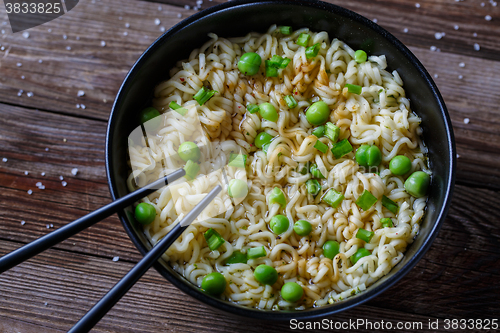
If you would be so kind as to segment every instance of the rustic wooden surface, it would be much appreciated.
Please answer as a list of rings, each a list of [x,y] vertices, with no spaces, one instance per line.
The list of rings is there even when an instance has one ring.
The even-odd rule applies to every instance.
[[[166,29],[197,11],[195,0],[163,0],[159,2],[132,0],[85,0],[63,17],[29,30],[29,37],[11,33],[4,8],[0,6],[0,157],[7,162],[0,162],[0,255],[7,253],[111,201],[104,166],[104,143],[106,123],[114,97],[125,75],[138,56]],[[426,326],[429,320],[441,319],[440,332],[446,318],[499,318],[500,227],[500,8],[491,1],[419,0],[419,8],[414,1],[394,0],[334,0],[333,2],[376,20],[410,48],[434,77],[448,107],[454,128],[458,153],[457,186],[450,211],[441,231],[430,250],[414,269],[394,287],[370,302],[356,308],[328,318],[335,321],[366,319],[372,321],[420,321]],[[117,217],[113,216],[0,276],[0,332],[62,332],[67,330],[142,257],[125,234]],[[286,331],[289,325],[236,318],[214,310],[185,295],[163,279],[156,271],[150,270],[139,282],[95,327],[95,332],[155,332],[168,331],[201,332],[205,331],[238,332]],[[201,10],[223,0],[205,1],[201,5]],[[447,34],[441,39],[436,39],[435,32]],[[44,190],[37,189],[36,182],[43,182]],[[85,96],[77,97],[78,90],[84,90]],[[71,174],[72,168],[79,168],[76,176]],[[481,46],[479,51],[474,50],[474,42]],[[60,175],[68,185],[63,187]],[[111,261],[117,255],[120,261]]]

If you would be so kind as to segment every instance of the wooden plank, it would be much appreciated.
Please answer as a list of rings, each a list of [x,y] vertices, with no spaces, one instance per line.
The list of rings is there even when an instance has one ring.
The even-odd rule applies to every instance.
[[[14,268],[3,274],[0,280],[0,318],[9,318],[13,321],[42,326],[50,330],[67,330],[123,275],[133,266],[130,262],[112,262],[102,258],[56,250],[50,250],[25,264]],[[212,309],[185,295],[164,280],[159,274],[152,270],[147,273],[130,291],[102,320],[95,328],[94,332],[152,332],[169,331],[196,332],[204,331],[217,332],[231,332],[236,327],[245,327],[245,332],[273,332],[292,331],[288,322],[273,323],[236,317]],[[429,265],[425,263],[418,266],[402,281],[385,293],[369,303],[333,316],[326,317],[326,321],[339,322],[361,319],[372,322],[391,322],[395,327],[398,322],[420,322],[427,327],[429,319],[439,318],[432,312],[434,303],[420,303],[413,299],[435,298],[432,290],[422,291],[418,285],[432,286],[432,279],[442,268],[437,265]],[[463,282],[460,278],[439,295],[448,298],[458,283]],[[15,244],[3,241],[0,245],[0,252],[6,252],[15,248]],[[412,313],[408,310],[419,309],[427,314]],[[387,311],[388,308],[396,308],[401,304],[400,308]],[[420,274],[423,268],[425,275]],[[303,330],[308,333],[314,330]],[[447,318],[451,313],[445,313]]]

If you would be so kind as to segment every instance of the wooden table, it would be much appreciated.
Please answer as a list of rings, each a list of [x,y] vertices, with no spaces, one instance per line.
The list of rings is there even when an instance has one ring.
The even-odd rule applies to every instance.
[[[164,3],[134,0],[85,0],[63,17],[29,30],[29,35],[11,32],[3,5],[0,12],[0,160],[0,255],[7,253],[111,201],[104,166],[104,144],[106,124],[113,100],[126,73],[142,52],[166,29],[199,10],[194,0],[163,0]],[[499,318],[500,238],[500,16],[500,7],[487,0],[418,0],[420,4],[402,0],[334,0],[339,4],[378,22],[408,46],[423,63],[434,78],[447,104],[453,124],[458,152],[457,182],[449,214],[431,249],[413,270],[394,287],[364,305],[328,318],[335,321],[366,319],[372,321],[419,321],[426,329],[429,320],[440,320],[439,330],[444,330],[444,318]],[[0,276],[0,332],[58,332],[67,330],[142,257],[124,232],[117,217],[113,216]],[[95,328],[96,332],[224,331],[240,332],[286,331],[289,325],[246,320],[218,312],[185,295],[170,284],[154,270],[150,270]],[[222,0],[204,1],[202,9]],[[41,182],[45,189],[38,189],[36,182]]]

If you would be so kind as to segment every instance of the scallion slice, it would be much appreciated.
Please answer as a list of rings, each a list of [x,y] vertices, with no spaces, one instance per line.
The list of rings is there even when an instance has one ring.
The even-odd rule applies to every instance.
[[[316,44],[306,48],[305,53],[307,59],[313,58],[317,56],[321,47],[321,45],[320,43],[316,43]]]
[[[187,109],[184,108],[180,106],[180,105],[173,101],[171,101],[169,105],[169,107],[183,116],[187,113]]]
[[[231,256],[227,259],[225,263],[226,265],[240,263],[247,263],[247,255],[242,253],[239,251],[234,251]]]
[[[297,102],[292,95],[288,95],[284,97],[285,102],[286,102],[288,107],[291,109],[295,108],[298,104]]]
[[[345,88],[346,87],[348,88],[348,92],[350,93],[359,94],[357,95],[361,94],[362,90],[362,87],[358,85],[349,84],[345,84]]]
[[[299,35],[297,42],[298,45],[302,46],[307,47],[309,42],[310,36],[310,35],[302,33],[302,34]]]
[[[323,201],[330,205],[331,207],[336,208],[341,203],[344,198],[344,196],[339,192],[338,192],[332,188],[323,196],[322,201]]]
[[[356,204],[365,211],[369,210],[377,201],[377,198],[367,190],[365,190],[361,196],[356,200]]]
[[[328,150],[328,145],[325,144],[319,140],[317,140],[314,146],[314,148],[315,148],[322,152],[322,153],[326,153]]]
[[[318,168],[316,164],[312,164],[310,167],[310,170],[309,170],[311,174],[314,178],[318,178],[322,179],[325,178],[325,177]]]
[[[382,218],[380,221],[383,227],[393,227],[393,223],[391,218]]]
[[[185,177],[189,180],[190,180],[194,179],[197,175],[200,169],[200,165],[196,163],[191,160],[189,160],[186,162],[186,166],[185,164],[184,169],[186,173]]]
[[[325,126],[325,136],[329,138],[332,142],[332,143],[336,143],[338,139],[340,132],[340,128],[330,122],[327,122]]]
[[[229,159],[228,167],[229,166],[240,168],[245,168],[247,159],[247,155],[241,154],[235,154],[231,153]]]
[[[290,35],[292,33],[292,29],[291,26],[281,26],[280,28],[280,32],[284,35]]]
[[[315,179],[309,179],[306,183],[306,188],[308,192],[309,193],[314,196],[316,196],[319,192],[321,190],[321,186],[319,182]]]
[[[261,247],[249,248],[247,251],[247,255],[248,259],[254,259],[266,256],[267,253],[266,252],[264,246],[259,246]]]
[[[204,233],[204,237],[211,251],[213,251],[219,248],[225,241],[219,233],[215,230],[211,228]]]
[[[265,73],[266,77],[277,77],[278,75],[278,68],[273,65],[272,64],[270,60],[266,60],[265,63]]]
[[[384,195],[382,198],[382,205],[390,211],[395,214],[397,213],[399,208],[397,204],[386,196]]]
[[[366,230],[362,228],[359,228],[356,234],[356,238],[360,239],[368,243],[369,243],[373,236],[374,236],[374,232]]]
[[[353,149],[352,145],[350,143],[347,139],[344,139],[334,144],[332,149],[331,150],[336,159],[338,159],[352,151]]]
[[[203,87],[192,97],[200,104],[198,105],[202,105],[208,101],[217,91],[206,89],[208,88]]]
[[[248,109],[249,113],[253,114],[258,112],[259,110],[259,106],[256,104],[248,104],[247,107],[247,111]]]
[[[313,130],[312,134],[319,138],[323,136],[324,136],[325,132],[325,126],[321,125],[323,126],[320,126]]]
[[[286,68],[291,61],[292,60],[286,57],[284,57],[281,62],[279,66],[279,68],[283,68],[282,69]]]

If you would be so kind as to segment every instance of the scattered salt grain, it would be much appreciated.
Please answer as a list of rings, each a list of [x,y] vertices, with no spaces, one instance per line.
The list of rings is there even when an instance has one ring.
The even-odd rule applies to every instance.
[[[101,41],[101,46],[104,47],[106,46],[106,42],[105,41]]]
[[[120,257],[117,256],[113,257],[112,261],[115,262],[116,262],[120,259],[118,258]]]
[[[179,12],[177,15],[178,18],[181,18],[182,16],[181,12],[180,14]]]
[[[53,228],[54,227],[53,224],[50,224],[50,228]]]
[[[375,17],[373,20],[374,23],[377,23],[378,21],[377,17],[376,19]]]
[[[63,35],[63,39],[66,40],[67,39],[67,35]]]
[[[158,6],[158,11],[162,11],[162,6]]]
[[[461,156],[458,154],[455,156],[458,158]]]
[[[24,172],[25,175],[29,175],[29,172],[27,171]]]
[[[46,302],[43,304],[46,306],[49,304]]]
[[[154,22],[155,25],[160,25],[161,22],[159,18],[156,18]]]
[[[459,67],[463,67],[461,68],[465,67],[465,63],[464,62],[460,62],[462,63],[459,63]]]
[[[82,90],[80,90],[77,92],[77,96],[80,97],[84,96],[85,94],[86,93]]]
[[[47,173],[43,172],[42,171],[41,176],[45,176],[46,174]]]
[[[34,93],[33,95],[33,92],[27,92],[26,96],[27,94],[27,97],[33,97]]]
[[[77,169],[79,168],[74,168],[71,170],[71,174],[75,176],[76,176],[79,170]]]
[[[80,104],[76,104],[76,108],[80,108]]]
[[[469,124],[470,120],[469,118],[464,118],[463,122],[465,123],[463,124]]]
[[[80,104],[80,108],[85,109],[86,109],[86,106],[84,104]]]
[[[40,190],[44,190],[45,188],[45,186],[43,185],[39,187]]]
[[[1,48],[0,46],[0,50],[3,51],[5,50],[5,47],[3,45]]]
[[[63,181],[61,182],[62,186],[66,187],[67,186],[67,182],[65,181]]]
[[[416,3],[415,6],[416,8],[420,8],[420,4],[418,3]]]
[[[50,227],[49,223],[48,225],[47,223],[46,228],[49,229]]]
[[[200,6],[203,4],[203,0],[197,0],[196,3],[199,7]]]
[[[52,32],[52,29],[48,28],[50,29],[46,30],[50,33]]]
[[[403,31],[404,33],[408,33],[408,28],[404,28]]]
[[[26,222],[23,220],[21,221],[21,225],[25,225]]]
[[[472,35],[473,37],[477,37],[477,33],[475,31]]]
[[[27,192],[30,196],[33,192],[30,188]]]
[[[64,178],[61,174],[61,176],[59,176],[59,178],[61,181],[65,179]]]
[[[439,40],[443,38],[445,35],[445,33],[443,32],[436,32],[434,36],[435,36],[435,39]]]
[[[24,81],[25,77],[24,74],[23,76],[22,74],[21,79],[23,79]]]
[[[75,39],[77,40],[80,40],[80,37],[78,36],[77,35]]]
[[[458,79],[461,79],[459,80],[463,79],[463,75],[458,75]]]
[[[45,148],[45,151],[49,151],[49,148]]]
[[[39,58],[38,63],[42,63],[43,61],[44,60],[40,59]]]
[[[18,67],[21,67],[22,65],[23,64],[19,62],[15,65]]]
[[[37,182],[35,185],[38,187],[42,186],[42,183],[41,182]]]
[[[485,18],[485,20],[490,21],[492,20],[492,17],[490,15],[486,15]]]
[[[478,43],[474,43],[474,49],[475,51],[479,51],[480,49],[480,45]]]
[[[485,7],[485,3],[483,2],[479,5],[481,5],[481,7]]]
[[[454,30],[459,30],[459,26],[458,25],[454,25]]]
[[[165,32],[166,28],[165,30],[165,27],[161,26],[163,27],[159,27],[161,28],[159,29],[161,32]]]
[[[20,96],[18,97],[22,96],[22,95],[24,91],[21,89],[20,91],[19,89],[17,96]]]
[[[70,48],[72,47],[68,46],[66,48],[68,51],[72,49]]]
[[[434,74],[434,78],[438,78],[438,74],[436,74],[438,73]]]
[[[2,157],[2,162],[6,163],[8,160],[8,159],[4,157],[3,159]]]
[[[432,51],[436,51],[437,49],[437,47],[435,46],[431,46],[430,49]]]
[[[122,20],[122,19],[121,15],[118,19],[121,20]]]
[[[189,11],[190,7],[189,5],[185,5],[184,7],[187,11],[188,9]]]
[[[125,36],[129,35],[127,34],[129,33],[125,31],[123,34]]]
[[[27,39],[27,38],[31,37],[30,36],[29,32],[26,31],[22,33],[22,36]]]
[[[125,23],[125,27],[128,28],[130,27],[130,24],[129,23]]]

